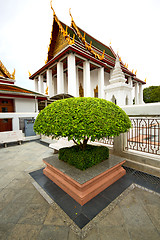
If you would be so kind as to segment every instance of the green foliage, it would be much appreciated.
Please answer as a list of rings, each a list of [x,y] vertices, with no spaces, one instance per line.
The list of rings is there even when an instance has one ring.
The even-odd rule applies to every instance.
[[[44,109],[40,112],[36,119],[34,126],[34,131],[40,134],[51,136],[54,138],[61,137],[68,137],[68,140],[74,139],[79,146],[85,146],[84,149],[85,149],[87,142],[90,137],[93,142],[96,139],[100,139],[104,137],[111,136],[117,136],[121,133],[128,131],[131,126],[131,123],[128,116],[126,114],[122,109],[111,102],[107,101],[103,99],[93,98],[70,98],[56,101],[49,105]]]
[[[107,147],[103,146],[99,146],[87,145],[87,148],[83,151],[76,145],[68,148],[61,148],[59,151],[59,159],[64,161],[72,165],[81,170],[84,170],[105,160],[109,157],[109,150]]]
[[[144,89],[143,92],[143,99],[145,103],[147,103],[160,102],[160,86],[151,86],[149,87]]]

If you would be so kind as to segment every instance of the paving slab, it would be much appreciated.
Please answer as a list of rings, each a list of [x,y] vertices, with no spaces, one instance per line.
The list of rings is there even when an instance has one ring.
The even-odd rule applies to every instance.
[[[24,143],[21,145],[12,145],[7,148],[0,147],[0,235],[0,239],[32,239],[37,240],[41,239],[72,240],[86,239],[97,240],[115,239],[144,240],[149,239],[160,240],[160,200],[158,178],[142,174],[132,169],[127,169],[128,175],[119,181],[119,187],[113,186],[114,192],[118,191],[118,195],[110,194],[110,204],[106,207],[98,214],[84,227],[80,229],[55,201],[48,196],[41,186],[35,188],[35,184],[29,174],[29,172],[35,171],[43,167],[42,159],[46,157],[53,156],[52,150],[47,146],[43,145],[38,141]],[[21,165],[17,172],[11,167],[7,169],[7,166],[14,166],[14,160],[16,166]],[[103,204],[100,199],[96,199],[97,208]],[[53,188],[57,195],[62,197],[57,187]],[[85,212],[78,212],[82,219],[85,219]],[[100,196],[106,198],[107,192]],[[125,191],[121,191],[122,186],[124,186]],[[90,211],[93,209],[91,202]],[[113,190],[107,190],[111,193]],[[26,195],[32,195],[31,198]],[[67,195],[63,196],[67,199]],[[46,186],[46,181],[43,186]],[[142,181],[142,176],[144,177]]]

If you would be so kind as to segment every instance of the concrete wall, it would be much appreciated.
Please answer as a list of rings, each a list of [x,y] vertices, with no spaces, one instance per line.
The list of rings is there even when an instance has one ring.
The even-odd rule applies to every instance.
[[[15,112],[38,112],[38,104],[37,100],[33,99],[29,99],[27,98],[25,99],[24,99],[19,98],[15,99]]]
[[[147,116],[160,116],[160,102],[158,103],[150,103],[138,105],[122,106],[121,107],[126,113],[127,115],[132,116],[138,116],[142,117]]]

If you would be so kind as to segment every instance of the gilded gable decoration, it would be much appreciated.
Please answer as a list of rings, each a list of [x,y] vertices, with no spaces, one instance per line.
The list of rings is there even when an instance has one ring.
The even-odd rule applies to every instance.
[[[9,78],[14,80],[15,78],[15,68],[14,71],[11,75],[9,72],[5,67],[1,61],[0,62],[0,73],[3,77],[5,75]]]
[[[104,51],[103,49],[103,54],[101,55],[95,52],[91,46],[92,44],[92,42],[90,42],[90,45],[86,42],[85,37],[85,32],[83,37],[79,30],[74,21],[71,13],[71,9],[69,9],[69,13],[71,17],[71,27],[73,27],[75,29],[78,36],[81,40],[85,46],[86,49],[92,53],[95,57],[96,58],[100,59],[98,60],[103,60],[104,58],[105,49]]]
[[[73,35],[73,38],[71,38],[67,31],[68,27],[66,27],[66,30],[64,29],[61,23],[56,15],[54,10],[52,6],[52,0],[50,1],[51,9],[53,10],[53,14],[54,18],[57,23],[59,27],[59,29],[60,31],[68,42],[69,46],[70,45],[74,44],[75,40],[75,35]]]

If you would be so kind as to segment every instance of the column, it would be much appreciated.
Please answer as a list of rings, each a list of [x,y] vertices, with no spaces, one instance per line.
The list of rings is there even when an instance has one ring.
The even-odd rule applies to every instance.
[[[138,90],[138,82],[136,82],[135,85],[135,104],[139,104]]]
[[[76,95],[77,97],[76,90],[76,68],[75,55],[72,53],[70,53],[67,58],[68,64],[68,94],[69,94],[75,97]]]
[[[58,62],[57,65],[57,94],[61,94],[64,93],[64,78],[63,67],[63,63],[62,62]]]
[[[104,67],[100,67],[98,70],[98,98],[103,98],[104,100]]]
[[[79,78],[78,65],[76,68],[76,97],[79,97]]]
[[[43,95],[44,91],[43,78],[43,76],[41,75],[38,76],[39,81],[39,85],[40,93],[42,93]]]
[[[48,93],[49,97],[52,97],[54,95],[52,81],[52,70],[48,69],[47,72],[47,79]]]
[[[91,97],[91,90],[90,75],[90,64],[88,60],[87,60],[83,62],[83,76],[84,92],[84,97]]]
[[[139,84],[139,103],[142,104],[143,104],[143,88],[142,84]]]
[[[34,80],[34,85],[36,93],[37,92],[39,91],[38,84],[38,79],[36,77]]]
[[[132,88],[133,86],[133,82],[131,77],[129,77],[128,79],[128,83]]]
[[[68,93],[68,85],[66,73],[65,71],[64,76],[64,92],[67,93]]]
[[[12,127],[13,131],[20,130],[19,121],[19,117],[15,115],[12,119]]]

